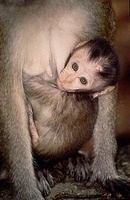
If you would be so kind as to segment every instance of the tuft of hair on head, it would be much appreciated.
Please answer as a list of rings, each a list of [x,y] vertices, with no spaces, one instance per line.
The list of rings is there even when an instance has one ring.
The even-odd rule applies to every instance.
[[[114,49],[108,41],[104,39],[100,38],[96,38],[96,39],[91,40],[88,42],[86,47],[89,48],[89,60],[93,62],[97,62],[98,64],[102,66],[102,70],[98,72],[99,76],[101,77],[109,83],[109,85],[115,85],[118,80],[119,76],[119,69],[120,67],[118,57]]]

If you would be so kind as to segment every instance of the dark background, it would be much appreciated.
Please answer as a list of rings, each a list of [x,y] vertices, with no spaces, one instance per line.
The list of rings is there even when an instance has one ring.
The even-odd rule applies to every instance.
[[[117,28],[116,39],[116,43],[115,45],[116,51],[119,57],[121,70],[119,83],[118,102],[118,109],[117,116],[118,114],[117,133],[117,137],[122,136],[120,137],[125,137],[130,139],[130,38],[129,11],[129,1],[127,0],[112,0],[113,4],[113,7],[115,11],[116,17],[116,24]]]

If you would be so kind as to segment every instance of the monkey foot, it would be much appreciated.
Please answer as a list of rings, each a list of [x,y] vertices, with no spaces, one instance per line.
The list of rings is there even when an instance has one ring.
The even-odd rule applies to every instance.
[[[77,154],[74,158],[69,158],[68,168],[69,174],[69,176],[74,178],[76,182],[82,182],[87,180],[88,179],[89,167],[88,160],[86,159],[86,155],[81,154]]]
[[[45,197],[49,195],[51,191],[51,187],[52,188],[54,187],[56,183],[58,183],[62,181],[66,178],[66,161],[60,161],[58,162],[47,163],[43,163],[41,164],[40,162],[40,168],[38,169],[36,169],[37,183],[39,189]]]
[[[63,161],[56,162],[50,170],[51,173],[53,177],[55,183],[58,183],[62,181],[66,178],[66,165],[67,165],[66,161],[63,160]]]
[[[111,192],[112,195],[116,195],[114,194],[119,193],[126,199],[130,199],[130,183],[125,180],[121,179],[115,179],[113,180],[106,180],[104,185],[106,189],[110,192]]]
[[[49,171],[44,169],[42,170],[40,172],[40,169],[37,173],[37,184],[39,189],[42,193],[44,197],[48,196],[50,194],[52,186],[53,188],[55,184],[54,183],[53,177],[52,176],[49,172]]]
[[[112,180],[108,179],[103,183],[100,181],[98,181],[99,183],[103,185],[103,188],[104,186],[106,190],[111,193],[111,195],[115,197],[119,194],[122,196],[122,199],[130,199],[130,184],[129,182],[125,180],[120,178],[121,179],[114,179]],[[90,179],[90,181],[86,183],[86,184],[87,187],[91,187],[95,185],[96,181],[92,181],[92,179]]]

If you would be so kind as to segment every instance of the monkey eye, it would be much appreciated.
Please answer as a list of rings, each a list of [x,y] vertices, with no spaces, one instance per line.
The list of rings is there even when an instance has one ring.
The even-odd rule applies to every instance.
[[[77,63],[73,63],[72,65],[72,69],[75,71],[79,70],[77,69],[79,68]]]
[[[84,85],[88,84],[87,83],[87,79],[85,77],[81,77],[80,80],[80,82]]]

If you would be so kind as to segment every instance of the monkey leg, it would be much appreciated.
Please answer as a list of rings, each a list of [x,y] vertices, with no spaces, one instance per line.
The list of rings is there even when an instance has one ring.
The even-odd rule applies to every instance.
[[[130,196],[130,185],[119,176],[116,169],[115,165],[115,161],[116,149],[117,147],[115,135],[116,111],[116,91],[113,90],[112,92],[106,95],[102,96],[99,97],[99,112],[96,123],[93,136],[94,138],[94,158],[93,163],[91,169],[93,174],[92,175],[90,182],[94,184],[94,181],[98,180],[108,189],[109,187],[109,191],[114,192],[119,192],[126,195]]]

